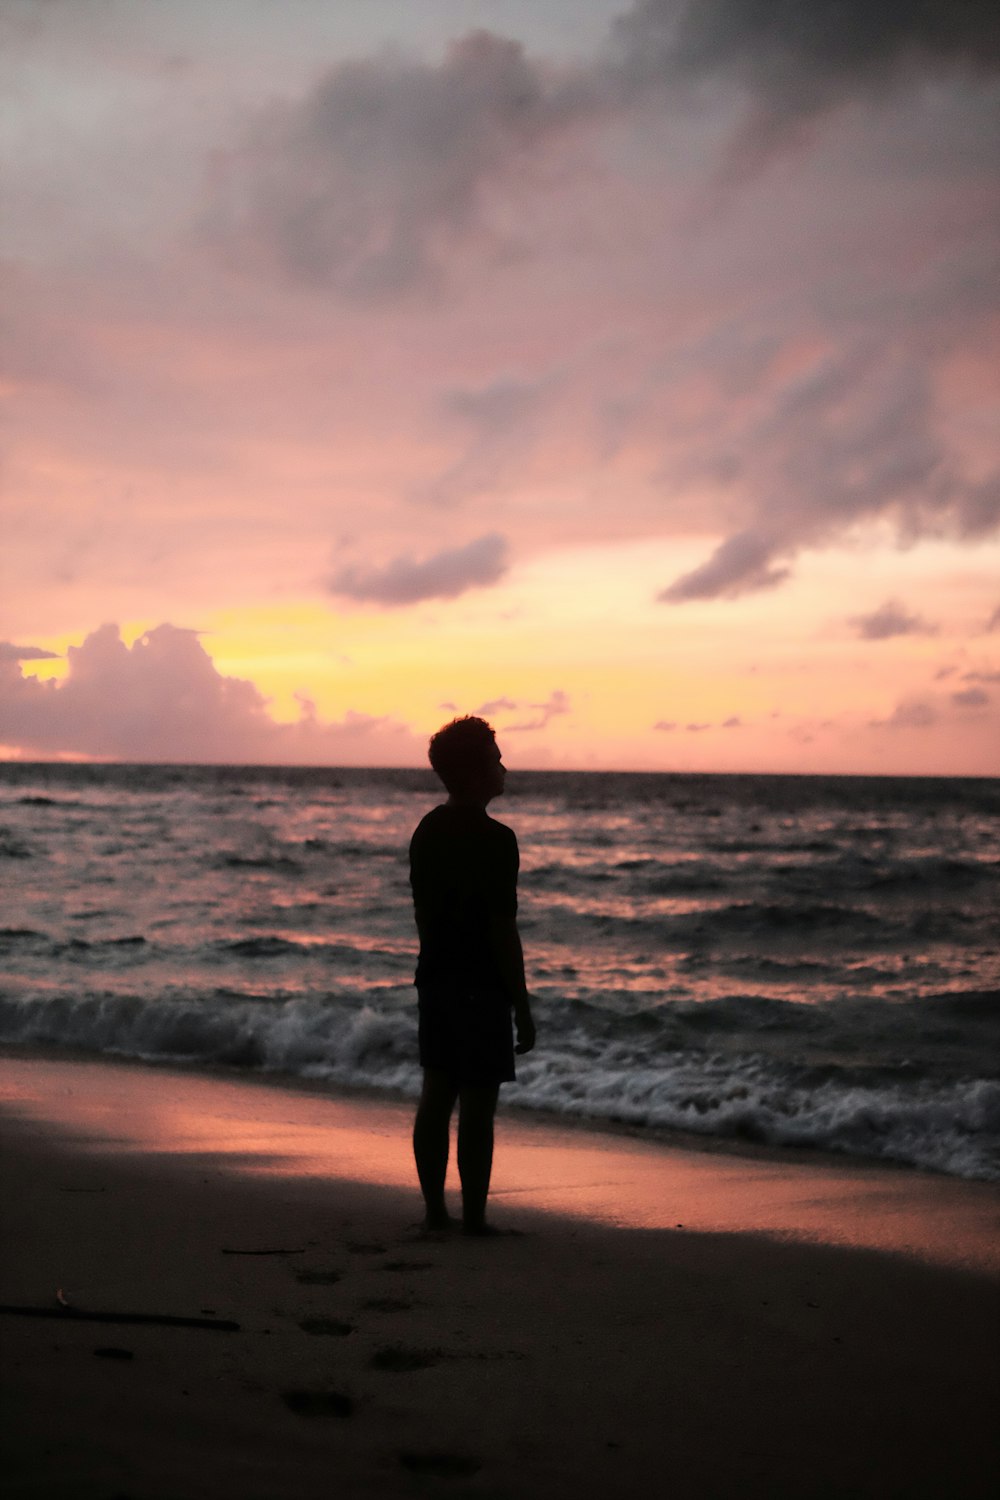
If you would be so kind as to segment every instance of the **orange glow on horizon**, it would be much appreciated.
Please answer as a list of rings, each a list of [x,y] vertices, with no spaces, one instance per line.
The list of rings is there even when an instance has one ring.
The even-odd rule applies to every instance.
[[[653,539],[624,546],[564,550],[526,559],[494,588],[395,610],[314,597],[197,611],[198,642],[221,678],[250,682],[265,701],[267,719],[290,730],[314,712],[317,723],[340,724],[354,715],[409,726],[411,763],[421,764],[423,740],[452,713],[488,710],[512,764],[635,769],[886,771],[995,773],[996,722],[987,693],[963,703],[961,685],[1000,668],[1000,651],[985,634],[976,653],[962,640],[962,628],[987,615],[992,596],[988,548],[973,567],[963,550],[941,542],[900,554],[896,548],[868,549],[855,603],[845,604],[842,593],[844,558],[830,553],[803,555],[785,588],[733,601],[664,606],[654,597],[666,578],[706,556],[712,538],[666,543]],[[920,598],[934,579],[927,624],[890,640],[862,640],[853,623],[897,592]],[[22,662],[23,675],[64,688],[70,668],[68,653],[86,633],[65,632],[31,641],[58,658]],[[128,648],[162,621],[129,617],[120,626]],[[961,760],[948,749],[961,732]],[[899,728],[888,725],[903,704]]]

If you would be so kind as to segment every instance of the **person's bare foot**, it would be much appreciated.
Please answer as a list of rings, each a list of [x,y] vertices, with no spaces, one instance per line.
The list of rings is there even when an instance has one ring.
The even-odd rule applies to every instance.
[[[457,1222],[446,1212],[433,1214],[428,1213],[420,1227],[420,1233],[425,1236],[435,1236],[447,1234],[457,1228]]]

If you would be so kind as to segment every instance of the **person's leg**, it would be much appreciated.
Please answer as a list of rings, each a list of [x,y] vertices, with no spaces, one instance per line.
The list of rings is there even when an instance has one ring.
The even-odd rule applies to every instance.
[[[466,1233],[479,1234],[486,1232],[485,1213],[491,1173],[493,1150],[493,1125],[499,1085],[463,1086],[459,1093],[458,1162],[462,1188],[463,1210],[463,1228]]]
[[[423,1087],[414,1123],[413,1146],[418,1176],[426,1208],[425,1227],[432,1229],[446,1228],[450,1221],[445,1202],[444,1192],[449,1153],[449,1138],[450,1120],[458,1093],[457,1087],[446,1073],[436,1069],[426,1068],[423,1077]]]

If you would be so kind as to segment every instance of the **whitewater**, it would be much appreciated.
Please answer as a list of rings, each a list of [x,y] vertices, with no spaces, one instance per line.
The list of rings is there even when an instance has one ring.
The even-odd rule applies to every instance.
[[[1000,1180],[1000,788],[998,780],[517,772],[491,812],[516,830],[521,848],[520,919],[540,1037],[502,1097],[510,1104],[658,1133],[677,1131],[873,1157],[974,1179]],[[306,1077],[412,1096],[419,1085],[412,978],[416,947],[407,876],[407,844],[414,825],[441,798],[429,771],[61,765],[0,765],[0,1042]]]

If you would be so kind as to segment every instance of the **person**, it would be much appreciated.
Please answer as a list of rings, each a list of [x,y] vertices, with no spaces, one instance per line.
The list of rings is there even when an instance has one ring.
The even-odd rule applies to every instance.
[[[495,1234],[485,1218],[492,1164],[495,1112],[500,1084],[515,1078],[514,1054],[532,1050],[535,1033],[516,918],[519,853],[514,831],[487,815],[487,805],[504,791],[506,772],[492,727],[482,718],[470,716],[450,721],[430,739],[429,758],[449,797],[421,820],[410,842],[410,878],[419,943],[415,980],[418,994],[419,1050],[424,1082],[414,1124],[413,1150],[426,1211],[425,1228],[434,1231],[452,1228],[445,1198],[451,1119],[457,1101],[459,1111],[457,1155],[462,1197],[462,1231],[471,1235]]]

